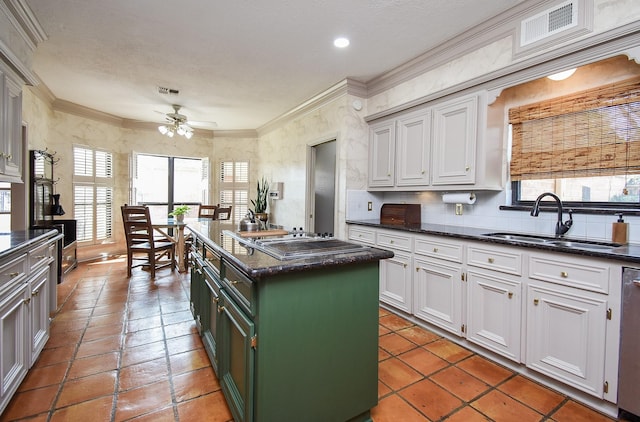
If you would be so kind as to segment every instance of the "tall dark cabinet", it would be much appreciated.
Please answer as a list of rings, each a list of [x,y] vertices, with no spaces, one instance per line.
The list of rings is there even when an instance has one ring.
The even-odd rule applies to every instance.
[[[64,275],[77,266],[77,244],[76,219],[57,219],[53,217],[65,215],[65,213],[59,203],[60,196],[55,193],[54,167],[57,161],[55,153],[39,150],[30,150],[30,206],[29,215],[31,228],[55,228],[64,235],[58,248],[58,259],[60,263],[58,271],[58,283],[62,281]]]

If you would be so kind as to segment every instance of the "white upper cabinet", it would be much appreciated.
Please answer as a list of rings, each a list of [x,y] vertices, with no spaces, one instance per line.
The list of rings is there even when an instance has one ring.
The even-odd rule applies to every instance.
[[[397,120],[396,175],[396,186],[423,186],[428,185],[430,181],[431,141],[431,110],[423,110]]]
[[[476,145],[478,137],[478,124],[479,96],[475,95],[458,98],[433,107],[434,123],[433,162],[433,185],[472,184],[476,181]]]
[[[370,127],[369,169],[369,174],[368,181],[370,187],[393,187],[394,183],[395,157],[395,120],[391,120],[378,123]]]
[[[487,95],[486,90],[433,104],[426,104],[422,108],[370,123],[369,163],[369,190],[397,190],[401,191],[475,189],[502,190],[502,165],[503,141],[498,135],[485,140],[487,120]]]
[[[0,126],[0,181],[9,182],[22,182],[22,170],[21,166],[22,160],[22,84],[14,78],[0,65],[0,121],[3,123]]]

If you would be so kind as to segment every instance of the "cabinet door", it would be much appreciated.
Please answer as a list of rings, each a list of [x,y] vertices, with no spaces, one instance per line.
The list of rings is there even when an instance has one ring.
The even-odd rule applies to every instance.
[[[396,142],[397,161],[395,166],[396,174],[396,186],[428,186],[430,179],[431,129],[431,110],[425,110],[398,120],[398,132]]]
[[[368,179],[370,187],[393,187],[394,183],[395,147],[395,121],[391,120],[373,125],[370,128],[369,159],[369,174]]]
[[[475,183],[476,165],[476,146],[478,127],[477,123],[478,103],[478,95],[472,95],[447,102],[433,107],[434,121],[434,126],[432,142],[433,154],[433,168],[432,185],[442,185],[471,184]]]
[[[217,354],[218,332],[218,308],[221,306],[220,301],[220,285],[214,274],[206,266],[205,270],[205,279],[207,290],[206,299],[208,302],[206,305],[207,311],[202,313],[202,315],[207,315],[208,319],[203,325],[203,343],[209,355],[214,370],[218,375],[218,358]]]
[[[220,384],[235,421],[240,422],[251,422],[253,418],[253,410],[255,343],[255,328],[253,323],[240,309],[226,292],[222,289],[221,294],[220,320],[219,367],[219,374]]]
[[[22,116],[21,118],[22,104],[21,85],[13,80],[6,74],[0,76],[3,80],[2,99],[3,106],[0,112],[1,117],[5,122],[0,130],[0,172],[4,176],[2,180],[16,182],[22,182],[21,168],[22,158]]]
[[[416,272],[414,284],[415,316],[457,335],[462,336],[462,275],[461,266],[443,261],[414,257],[414,264]]]
[[[204,287],[204,281],[203,264],[201,258],[195,255],[194,256],[194,265],[191,273],[190,294],[190,307],[199,333],[202,334],[201,301],[202,295],[201,293]]]
[[[398,309],[408,313],[412,313],[412,283],[411,260],[411,255],[394,250],[394,257],[380,261],[380,301],[388,304]]]
[[[28,371],[29,359],[25,346],[29,344],[27,340],[28,333],[26,297],[27,287],[24,283],[19,289],[8,295],[6,300],[0,303],[0,415]]]
[[[522,287],[520,282],[511,280],[506,275],[487,274],[474,271],[467,271],[468,294],[467,299],[467,339],[497,353],[520,363],[521,355],[521,318],[522,312],[521,295]]]
[[[49,319],[50,309],[49,305],[50,285],[50,273],[48,267],[38,272],[31,280],[30,284],[29,301],[29,318],[31,329],[30,331],[31,335],[30,365],[33,365],[43,348],[49,337]]]
[[[602,398],[603,394],[605,355],[606,315],[607,305],[606,296],[575,289],[558,286],[550,287],[542,284],[529,284],[527,295],[527,335],[526,366],[595,396]]]

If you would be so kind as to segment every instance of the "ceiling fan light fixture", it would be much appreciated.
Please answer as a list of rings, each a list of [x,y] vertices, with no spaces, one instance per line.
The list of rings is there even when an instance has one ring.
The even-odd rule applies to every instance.
[[[193,132],[189,131],[187,132],[186,132],[184,136],[188,139],[192,139],[191,138],[193,134]]]
[[[164,135],[167,134],[168,130],[167,126],[163,125],[160,125],[158,128],[159,132]]]

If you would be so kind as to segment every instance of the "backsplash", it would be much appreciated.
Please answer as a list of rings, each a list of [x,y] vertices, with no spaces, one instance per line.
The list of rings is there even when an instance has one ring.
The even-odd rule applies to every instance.
[[[475,192],[477,199],[474,205],[463,205],[463,215],[455,215],[455,204],[446,204],[442,202],[442,192],[370,192],[363,190],[347,190],[347,220],[356,220],[379,219],[381,205],[385,203],[421,203],[421,217],[422,223],[472,227],[493,230],[511,231],[553,236],[557,219],[557,212],[541,212],[539,217],[533,217],[526,211],[500,211],[499,206],[510,204],[510,191],[492,192]],[[601,241],[610,241],[612,234],[612,223],[618,218],[612,215],[573,214],[573,225],[566,236]],[[640,243],[640,230],[637,216],[624,216],[625,221],[629,223],[629,234],[628,238],[630,243]],[[372,202],[372,211],[367,210],[367,202]],[[563,222],[570,218],[565,210]]]

